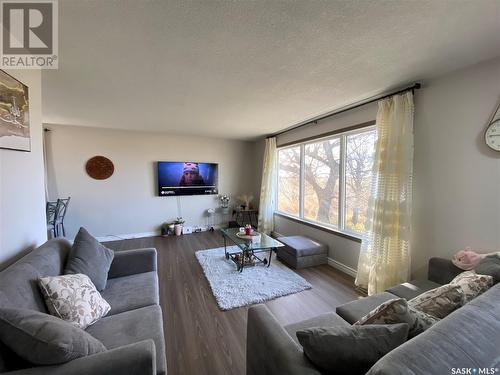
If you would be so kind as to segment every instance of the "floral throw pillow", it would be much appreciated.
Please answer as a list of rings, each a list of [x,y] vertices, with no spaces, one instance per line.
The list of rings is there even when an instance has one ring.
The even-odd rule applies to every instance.
[[[408,301],[408,305],[420,311],[440,319],[444,318],[458,308],[464,305],[464,294],[461,287],[458,285],[447,284],[440,287],[427,291]]]
[[[380,305],[362,318],[354,324],[358,325],[373,324],[386,324],[407,323],[409,327],[409,331],[408,338],[411,338],[419,334],[427,329],[440,320],[433,316],[417,310],[410,306],[409,306],[405,298],[397,298],[385,302]]]
[[[489,289],[494,283],[493,277],[488,275],[482,275],[478,274],[474,271],[467,271],[459,274],[451,281],[449,285],[459,286],[462,290],[464,295],[465,300],[464,303],[468,302],[475,298]]]
[[[107,302],[100,294],[88,276],[81,274],[73,274],[50,277],[42,277],[38,281],[48,309],[51,314],[71,323],[80,328],[83,329],[94,323],[109,312],[111,308]]]

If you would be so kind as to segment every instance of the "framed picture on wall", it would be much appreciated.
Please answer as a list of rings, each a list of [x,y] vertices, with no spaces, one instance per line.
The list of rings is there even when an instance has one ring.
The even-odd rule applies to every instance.
[[[30,124],[29,111],[29,102],[28,87],[2,70],[0,70],[0,148],[31,152]]]

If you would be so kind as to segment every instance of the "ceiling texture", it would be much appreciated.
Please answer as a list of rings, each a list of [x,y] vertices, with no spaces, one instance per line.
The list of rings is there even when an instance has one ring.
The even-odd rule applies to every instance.
[[[367,1],[363,0],[233,1],[61,0],[59,4],[59,70],[42,72],[43,118],[45,123],[150,131],[251,140],[364,98],[419,80],[424,80],[500,55],[500,0],[396,0]]]

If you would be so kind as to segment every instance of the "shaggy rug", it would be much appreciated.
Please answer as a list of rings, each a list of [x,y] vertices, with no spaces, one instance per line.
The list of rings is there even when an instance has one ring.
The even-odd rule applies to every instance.
[[[198,251],[195,254],[211,287],[212,291],[221,310],[228,310],[269,300],[279,297],[295,293],[312,288],[311,284],[273,257],[270,267],[262,265],[244,268],[242,273],[238,272],[233,261],[224,259],[224,247]]]

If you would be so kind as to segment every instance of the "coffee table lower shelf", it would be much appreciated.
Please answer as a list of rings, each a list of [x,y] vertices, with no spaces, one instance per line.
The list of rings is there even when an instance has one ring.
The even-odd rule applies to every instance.
[[[242,272],[244,267],[252,267],[259,264],[263,264],[269,267],[271,263],[272,253],[275,248],[270,248],[269,250],[259,251],[260,252],[265,252],[269,251],[268,259],[265,257],[261,258],[257,256],[255,251],[251,250],[247,250],[235,253],[228,253],[226,250],[225,255],[226,259],[231,259],[235,263],[237,267],[237,271]]]

